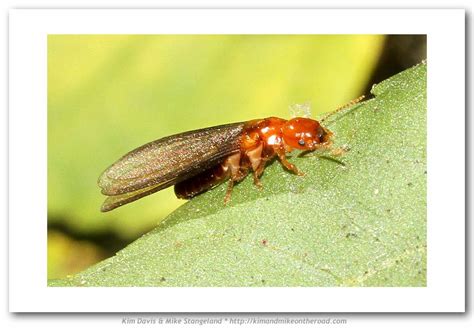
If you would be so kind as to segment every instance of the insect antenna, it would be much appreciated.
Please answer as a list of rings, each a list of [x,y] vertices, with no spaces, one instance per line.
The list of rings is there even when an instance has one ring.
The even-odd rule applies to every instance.
[[[365,95],[363,95],[359,97],[355,99],[354,99],[340,107],[324,116],[323,118],[319,120],[320,123],[324,123],[328,118],[337,113],[359,102],[365,98]]]

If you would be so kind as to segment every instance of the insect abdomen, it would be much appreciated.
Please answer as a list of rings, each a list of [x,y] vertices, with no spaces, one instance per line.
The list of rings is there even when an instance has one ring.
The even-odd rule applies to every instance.
[[[185,180],[178,183],[174,186],[174,190],[177,197],[183,199],[188,199],[193,197],[203,192],[212,188],[226,180],[229,176],[229,170],[221,164],[218,164],[190,178]]]

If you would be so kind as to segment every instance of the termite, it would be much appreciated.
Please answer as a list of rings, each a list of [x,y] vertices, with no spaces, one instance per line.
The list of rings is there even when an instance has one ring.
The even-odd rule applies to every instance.
[[[304,175],[296,166],[287,160],[286,154],[294,150],[313,151],[328,148],[332,143],[333,132],[321,125],[324,120],[317,121],[309,118],[297,117],[287,120],[276,117],[267,118],[216,126],[182,133],[162,138],[144,145],[126,154],[102,173],[98,181],[102,194],[108,196],[100,209],[104,213],[173,185],[177,198],[189,199],[214,187],[229,179],[224,204],[230,200],[234,184],[242,180],[251,172],[256,186],[261,187],[260,177],[267,163],[276,157],[285,168],[298,175]],[[363,95],[329,114],[325,118],[363,99]]]

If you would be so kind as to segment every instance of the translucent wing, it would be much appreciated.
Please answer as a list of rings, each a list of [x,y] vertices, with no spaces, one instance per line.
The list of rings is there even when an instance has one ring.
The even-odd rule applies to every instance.
[[[153,185],[153,186],[143,188],[138,190],[123,194],[111,196],[107,197],[102,206],[101,209],[102,212],[106,212],[126,204],[137,200],[141,198],[149,195],[174,184],[171,180],[168,184]]]
[[[126,202],[118,205],[122,205],[172,185],[195,175],[203,170],[221,162],[224,158],[240,149],[240,139],[245,123],[242,122],[191,131],[163,138],[144,145],[128,153],[102,173],[98,181],[103,194],[113,197],[107,201],[120,203],[126,200]]]

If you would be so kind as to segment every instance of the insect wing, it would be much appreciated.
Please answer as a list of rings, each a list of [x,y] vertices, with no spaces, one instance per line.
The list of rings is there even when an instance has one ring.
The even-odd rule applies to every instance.
[[[245,124],[242,122],[191,131],[163,138],[144,145],[128,153],[107,169],[100,177],[98,183],[104,195],[114,196],[134,192],[129,197],[133,198],[138,194],[143,195],[135,199],[148,195],[151,189],[158,191],[195,175],[205,169],[220,162],[227,156],[240,150],[240,137]],[[136,192],[143,189],[143,192]]]
[[[101,207],[101,211],[104,212],[110,211],[116,208],[126,204],[137,200],[143,197],[147,196],[167,187],[173,184],[170,180],[170,184],[161,184],[143,188],[138,190],[123,194],[111,196],[108,196]]]

